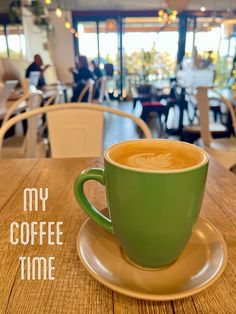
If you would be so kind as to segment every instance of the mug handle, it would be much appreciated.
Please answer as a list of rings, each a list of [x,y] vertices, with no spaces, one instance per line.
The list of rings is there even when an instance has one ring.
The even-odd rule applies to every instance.
[[[111,220],[105,216],[94,207],[89,201],[86,197],[84,193],[84,184],[86,181],[93,180],[97,181],[103,185],[105,185],[104,178],[104,170],[102,169],[96,168],[92,168],[90,169],[84,170],[76,179],[74,185],[74,192],[76,199],[80,205],[81,207],[86,213],[89,217],[106,230],[113,234],[113,228]]]

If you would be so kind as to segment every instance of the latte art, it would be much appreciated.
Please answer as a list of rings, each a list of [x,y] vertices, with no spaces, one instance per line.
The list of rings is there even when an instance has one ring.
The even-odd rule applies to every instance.
[[[117,163],[131,168],[151,171],[154,170],[158,170],[171,171],[181,169],[189,168],[194,166],[202,162],[205,157],[197,148],[192,145],[176,141],[163,140],[141,141],[136,141],[122,145],[122,147],[116,146],[109,152],[109,158],[110,158]]]
[[[143,154],[131,155],[133,156],[128,156],[125,165],[137,168],[150,169],[175,169],[174,160],[170,153],[162,154],[156,155],[158,154],[152,153],[141,153]]]

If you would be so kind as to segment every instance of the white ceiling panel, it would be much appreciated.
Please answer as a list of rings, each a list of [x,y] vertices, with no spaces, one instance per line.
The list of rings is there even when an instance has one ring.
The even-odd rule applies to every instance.
[[[162,7],[166,7],[166,4],[164,0],[58,0],[62,8],[77,10],[135,10],[156,9]],[[201,6],[205,6],[207,10],[225,10],[228,8],[236,10],[236,0],[190,0],[188,7],[185,9],[192,10],[199,10]],[[8,7],[12,0],[0,0],[0,12],[7,12]],[[54,8],[57,4],[57,0],[52,0],[53,6]],[[41,0],[42,2],[45,0]]]
[[[145,9],[154,9],[162,7],[166,7],[166,2],[163,0],[71,0],[65,1],[61,0],[62,6],[65,2],[66,5],[74,10],[82,10],[91,9],[95,10],[106,9],[106,10],[113,9],[121,9],[126,10],[130,9],[133,10],[138,9],[136,10]],[[220,10],[226,10],[228,7],[232,9],[236,9],[236,0],[194,0],[190,0],[189,4],[187,9],[194,10],[199,10],[201,6],[205,6],[207,10],[213,10],[215,9]]]

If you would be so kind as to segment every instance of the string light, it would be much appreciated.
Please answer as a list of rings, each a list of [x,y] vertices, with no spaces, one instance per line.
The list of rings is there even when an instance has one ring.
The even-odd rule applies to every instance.
[[[72,34],[75,34],[75,29],[73,28],[71,28],[70,31]]]
[[[177,17],[178,12],[176,11],[178,10],[169,9],[169,8],[167,9],[162,9],[158,11],[158,16],[157,21],[160,23],[170,23],[175,21]]]
[[[69,28],[70,30],[71,24],[67,19],[65,22],[65,26],[68,30]]]
[[[49,5],[53,2],[51,0],[44,0],[45,4]]]
[[[200,9],[201,12],[205,12],[206,10],[206,9],[203,5]]]
[[[74,35],[77,39],[79,37],[79,33],[77,32],[76,31]]]
[[[107,31],[111,31],[111,32],[116,30],[116,24],[115,20],[112,19],[108,19],[106,22],[106,27]]]
[[[62,15],[62,11],[60,7],[59,6],[57,7],[55,12],[57,17],[60,18]]]

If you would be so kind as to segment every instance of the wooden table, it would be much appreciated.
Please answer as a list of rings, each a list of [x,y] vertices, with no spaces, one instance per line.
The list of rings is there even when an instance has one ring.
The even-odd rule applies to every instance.
[[[73,181],[84,168],[100,166],[102,162],[98,159],[42,159],[40,160],[6,160],[0,161],[0,171],[1,175],[0,188],[0,307],[0,313],[51,313],[83,313],[125,313],[129,314],[158,313],[207,313],[222,313],[231,314],[236,313],[236,176],[224,169],[216,161],[211,161],[206,191],[201,214],[213,223],[221,232],[227,244],[229,257],[227,267],[220,279],[210,287],[196,295],[185,299],[172,302],[152,302],[133,299],[114,292],[103,286],[88,274],[79,260],[76,249],[76,238],[81,225],[87,217],[80,209],[73,195]],[[9,241],[9,226],[12,221],[63,221],[63,246],[35,245],[12,245]],[[19,256],[55,256],[55,281],[21,281]],[[46,212],[23,212],[23,190],[28,187],[49,187],[49,195]],[[97,183],[89,182],[87,186],[87,193],[97,207],[101,208],[105,206],[104,195],[104,188]]]

